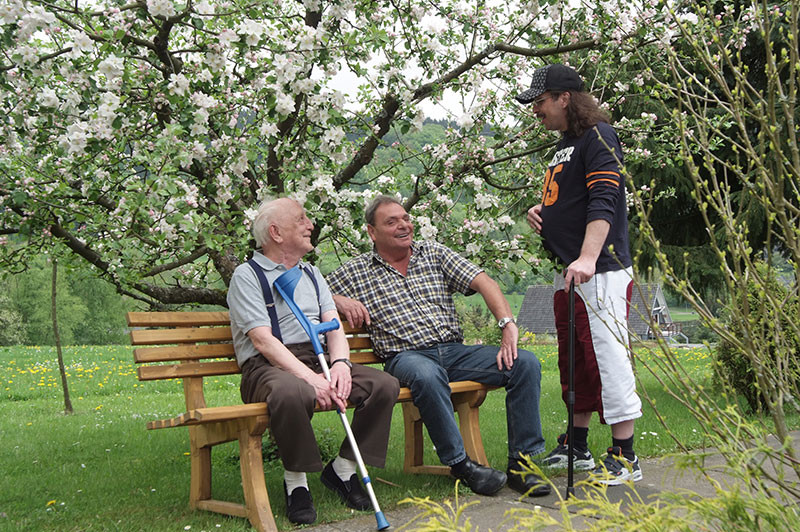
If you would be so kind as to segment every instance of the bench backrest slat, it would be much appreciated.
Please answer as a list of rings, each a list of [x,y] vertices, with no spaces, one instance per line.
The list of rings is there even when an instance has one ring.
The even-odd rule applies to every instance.
[[[162,347],[156,347],[138,348],[134,349],[134,361],[137,363],[144,363],[174,361],[184,361],[197,360],[213,358],[230,358],[234,357],[234,348],[232,344],[228,343],[221,343],[219,344],[189,345],[182,345]]]
[[[142,345],[188,343],[231,341],[231,331],[229,326],[220,326],[218,327],[204,327],[165,329],[147,330],[135,330],[131,331],[131,339],[133,345]]]
[[[174,364],[143,366],[137,367],[138,378],[142,381],[177,378],[207,377],[210,376],[236,374],[241,372],[235,360],[228,360],[226,361],[202,362],[193,362],[178,364]]]
[[[349,336],[348,339],[349,346],[351,351],[359,351],[363,350],[372,351],[372,345],[371,341],[368,336]]]
[[[127,312],[127,322],[130,327],[156,327],[209,326],[230,325],[229,315],[227,311],[204,311],[202,312]]]

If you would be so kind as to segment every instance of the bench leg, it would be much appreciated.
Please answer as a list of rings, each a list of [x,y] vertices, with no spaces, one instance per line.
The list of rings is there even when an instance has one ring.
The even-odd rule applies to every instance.
[[[404,423],[405,440],[404,459],[404,472],[409,473],[420,472],[417,470],[423,466],[424,447],[423,432],[423,423],[420,416],[419,410],[410,401],[402,404]]]
[[[278,532],[272,512],[266,487],[261,448],[262,438],[268,419],[264,417],[249,423],[241,428],[239,433],[240,459],[242,482],[248,519],[253,527],[260,532]]]
[[[454,408],[458,415],[459,421],[459,426],[465,449],[469,457],[476,462],[489,467],[489,464],[482,441],[479,422],[479,408],[486,396],[486,390],[478,390],[480,391],[468,392],[452,397],[454,404]]]
[[[451,397],[455,411],[458,415],[459,428],[467,455],[476,462],[488,466],[489,464],[482,441],[479,420],[479,408],[486,398],[486,389],[454,394]],[[424,465],[423,424],[419,411],[412,402],[402,402],[404,422],[405,440],[404,472],[449,475],[450,468],[442,465]]]
[[[195,427],[190,427],[190,455],[191,473],[190,496],[190,507],[198,510],[200,502],[211,498],[212,488],[211,473],[211,447],[205,446],[198,442],[198,429]]]

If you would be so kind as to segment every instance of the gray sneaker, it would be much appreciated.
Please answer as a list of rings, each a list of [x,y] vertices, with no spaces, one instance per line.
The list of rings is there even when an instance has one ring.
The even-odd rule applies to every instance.
[[[569,459],[567,441],[567,434],[560,434],[557,439],[558,444],[541,462],[543,466],[553,468],[567,468]],[[580,451],[574,447],[573,452],[574,459],[573,466],[573,471],[587,471],[595,468],[595,462],[591,453],[588,449],[585,451]]]
[[[638,455],[631,461],[624,456],[620,447],[615,446],[608,448],[607,454],[603,462],[592,473],[591,480],[596,483],[612,486],[632,482],[640,481],[643,477],[639,462]]]

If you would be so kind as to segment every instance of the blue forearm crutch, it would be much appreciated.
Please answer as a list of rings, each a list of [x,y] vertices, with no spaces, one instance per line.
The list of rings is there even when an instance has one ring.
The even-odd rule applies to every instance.
[[[325,359],[322,347],[319,339],[319,335],[338,328],[339,324],[338,319],[313,325],[294,301],[293,297],[296,286],[302,275],[300,268],[296,265],[278,277],[274,283],[275,288],[283,298],[309,337],[316,356],[317,355],[325,377],[330,383],[331,379],[329,368]],[[380,508],[372,487],[371,482],[344,410],[337,409],[358,466],[360,473],[375,512],[378,530],[385,530],[390,526]]]

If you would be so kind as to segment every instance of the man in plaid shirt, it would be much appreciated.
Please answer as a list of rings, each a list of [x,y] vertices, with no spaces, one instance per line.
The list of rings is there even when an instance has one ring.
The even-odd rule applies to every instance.
[[[431,241],[413,242],[413,225],[408,214],[396,198],[379,195],[366,210],[367,231],[374,244],[373,251],[357,257],[343,265],[327,277],[338,311],[355,327],[365,322],[377,354],[385,360],[385,369],[411,390],[412,396],[442,463],[450,467],[452,476],[465,482],[475,493],[490,495],[497,493],[506,483],[507,475],[501,471],[475,463],[467,456],[453,413],[448,382],[470,380],[505,387],[508,431],[508,485],[517,491],[535,496],[547,495],[551,488],[535,475],[520,475],[522,455],[533,456],[545,451],[539,412],[541,366],[534,353],[516,348],[519,334],[507,301],[496,283],[480,268],[443,245]],[[456,291],[468,295],[480,292],[503,332],[501,346],[464,345],[452,296]]]

